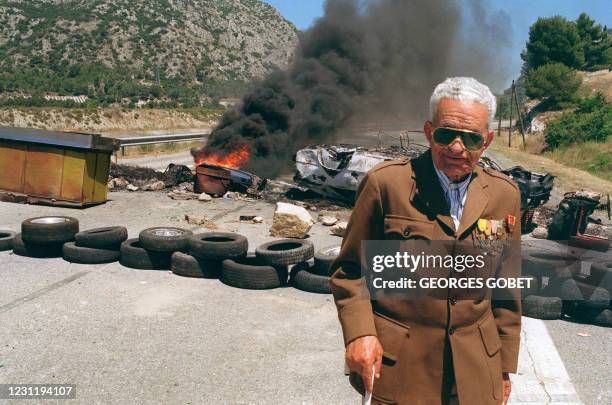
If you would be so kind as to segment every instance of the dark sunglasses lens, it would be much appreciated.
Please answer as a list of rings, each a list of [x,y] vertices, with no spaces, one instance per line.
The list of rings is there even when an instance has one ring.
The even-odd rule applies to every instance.
[[[484,140],[481,134],[473,132],[469,132],[459,131],[447,128],[437,128],[434,132],[433,136],[435,143],[446,146],[450,144],[458,137],[460,138],[466,149],[471,150],[477,150],[483,147]]]
[[[481,134],[469,132],[464,132],[461,138],[465,147],[469,150],[476,150],[480,149],[483,145],[484,140]]]
[[[434,132],[433,136],[434,140],[437,144],[444,145],[448,145],[453,142],[453,141],[458,135],[456,132],[446,128],[437,128]]]

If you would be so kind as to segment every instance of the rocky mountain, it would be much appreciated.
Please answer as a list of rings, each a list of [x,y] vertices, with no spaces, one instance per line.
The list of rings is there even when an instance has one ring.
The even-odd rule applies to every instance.
[[[147,96],[147,87],[154,96],[164,95],[173,96],[167,87],[210,90],[222,83],[242,82],[261,77],[273,69],[285,67],[289,63],[297,43],[297,30],[271,6],[258,0],[0,0],[0,91],[45,92],[55,92],[59,94],[88,94],[93,98]]]

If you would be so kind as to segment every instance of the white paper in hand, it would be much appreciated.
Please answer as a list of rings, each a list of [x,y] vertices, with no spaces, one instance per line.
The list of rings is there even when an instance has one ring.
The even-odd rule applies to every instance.
[[[362,405],[371,405],[372,397],[372,392],[368,391],[366,387],[366,389],[365,394],[362,399]],[[375,365],[373,365],[372,370],[372,387],[373,387],[375,376]]]

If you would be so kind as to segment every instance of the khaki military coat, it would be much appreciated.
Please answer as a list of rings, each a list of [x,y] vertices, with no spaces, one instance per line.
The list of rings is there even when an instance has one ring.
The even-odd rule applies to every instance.
[[[520,244],[520,193],[516,184],[502,173],[489,169],[476,168],[469,186],[459,229],[455,230],[446,200],[433,166],[431,155],[429,151],[414,159],[384,162],[371,169],[359,186],[355,206],[350,219],[339,255],[332,265],[335,270],[330,280],[345,343],[366,335],[378,336],[384,351],[381,375],[374,383],[373,402],[387,404],[433,405],[445,403],[448,384],[455,384],[460,405],[479,405],[498,404],[502,402],[502,372],[515,373],[517,369],[521,321],[520,292],[512,291],[508,299],[456,300],[449,291],[449,299],[423,300],[372,299],[361,273],[361,243],[365,240],[376,240],[420,238],[434,240],[472,240],[478,219],[502,219],[510,214],[516,218],[516,225],[503,236]],[[520,277],[520,256],[519,261],[497,267],[499,277]],[[352,372],[350,383],[363,395],[363,385],[359,376]]]

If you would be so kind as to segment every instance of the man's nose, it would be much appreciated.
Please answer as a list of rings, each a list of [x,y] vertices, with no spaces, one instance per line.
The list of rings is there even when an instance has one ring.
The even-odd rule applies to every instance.
[[[465,149],[465,148],[462,142],[458,136],[449,146],[449,150],[454,154],[462,154]]]

